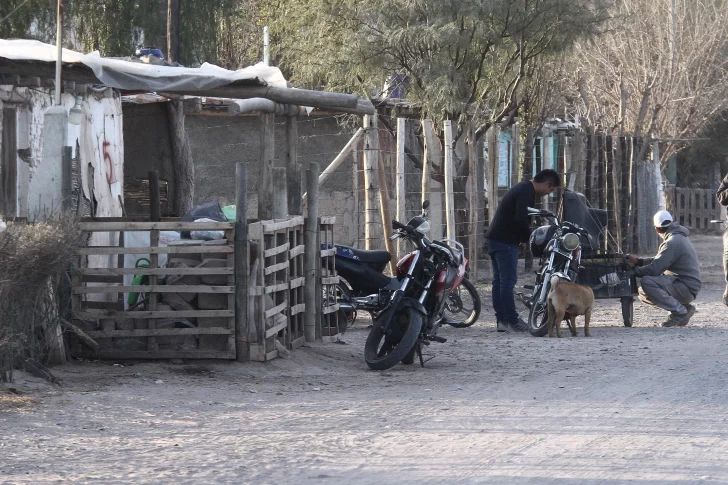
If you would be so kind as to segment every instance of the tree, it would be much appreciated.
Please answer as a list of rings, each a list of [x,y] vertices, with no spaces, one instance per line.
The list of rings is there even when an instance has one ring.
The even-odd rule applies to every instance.
[[[604,34],[591,41],[577,42],[572,60],[572,74],[564,83],[564,92],[576,102],[572,104],[586,122],[607,131],[616,130],[622,133],[630,133],[637,137],[683,138],[696,136],[707,123],[728,106],[728,6],[724,0],[639,0],[621,0],[615,5],[614,20]],[[661,154],[661,160],[665,161],[681,146],[677,143],[667,143]],[[638,158],[642,160],[649,145],[644,144]]]

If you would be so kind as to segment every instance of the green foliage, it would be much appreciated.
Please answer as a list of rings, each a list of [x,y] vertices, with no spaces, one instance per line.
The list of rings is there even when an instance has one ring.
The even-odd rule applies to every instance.
[[[387,77],[394,73],[406,73],[410,80],[408,100],[422,103],[431,118],[473,118],[481,127],[502,118],[520,104],[527,74],[539,61],[564,51],[578,38],[595,32],[606,15],[605,5],[589,0],[492,0],[487,2],[469,0],[267,0],[265,11],[275,37],[275,51],[294,84],[333,90],[354,90],[377,96]]]

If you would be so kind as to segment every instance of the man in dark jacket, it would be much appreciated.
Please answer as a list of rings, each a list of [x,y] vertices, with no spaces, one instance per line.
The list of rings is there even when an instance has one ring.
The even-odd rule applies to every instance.
[[[525,180],[512,187],[500,202],[486,236],[486,243],[493,267],[492,298],[499,332],[505,332],[510,328],[517,331],[526,331],[529,327],[518,315],[515,305],[514,290],[517,280],[517,266],[520,243],[527,243],[530,235],[530,218],[527,213],[527,207],[534,207],[536,196],[544,197],[560,186],[560,177],[556,171],[548,169],[538,173],[532,181]]]
[[[723,303],[728,307],[728,222],[723,235],[723,258],[724,272],[726,283],[726,287],[723,296]],[[726,218],[728,221],[728,174],[722,181],[717,193],[718,202],[722,205],[726,207]]]
[[[640,259],[627,254],[627,260],[638,267],[634,271],[636,277],[641,278],[639,293],[640,300],[647,304],[661,308],[670,312],[669,318],[661,325],[664,327],[685,326],[696,311],[692,303],[697,296],[702,286],[697,254],[689,238],[688,229],[674,222],[672,215],[668,212],[663,210],[656,213],[653,220],[656,231],[663,240],[654,258]]]

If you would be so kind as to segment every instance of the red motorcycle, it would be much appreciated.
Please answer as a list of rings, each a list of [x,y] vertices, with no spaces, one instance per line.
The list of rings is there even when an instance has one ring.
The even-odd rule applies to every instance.
[[[429,222],[424,215],[412,218],[406,225],[392,220],[393,228],[397,230],[391,239],[403,239],[412,243],[415,249],[398,262],[396,279],[380,291],[380,301],[386,303],[381,310],[374,313],[373,324],[365,345],[365,360],[370,369],[381,370],[391,368],[399,362],[406,364],[414,363],[415,355],[419,356],[420,364],[424,366],[422,348],[433,342],[445,343],[446,339],[436,335],[443,323],[447,323],[443,317],[451,295],[463,281],[467,261],[461,244],[450,240],[431,241],[425,236],[429,231]],[[422,208],[426,210],[429,204],[426,200]]]

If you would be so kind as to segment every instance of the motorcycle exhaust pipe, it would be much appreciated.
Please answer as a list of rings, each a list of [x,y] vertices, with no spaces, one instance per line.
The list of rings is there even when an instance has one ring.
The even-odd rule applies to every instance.
[[[346,313],[352,313],[356,311],[356,307],[352,304],[351,303],[339,302],[339,309],[344,311]]]

